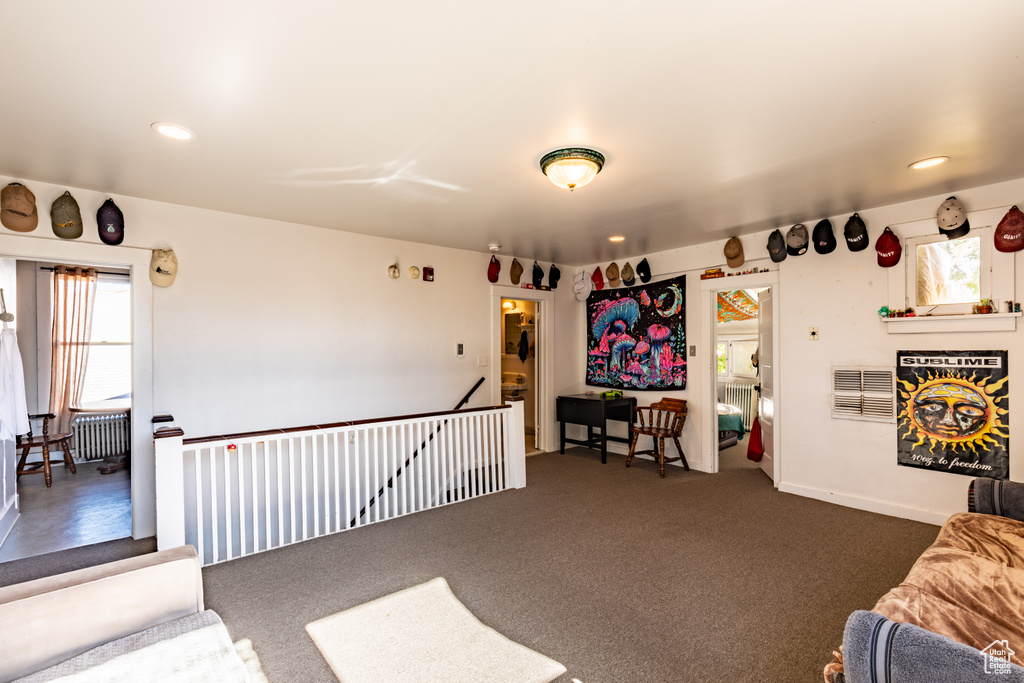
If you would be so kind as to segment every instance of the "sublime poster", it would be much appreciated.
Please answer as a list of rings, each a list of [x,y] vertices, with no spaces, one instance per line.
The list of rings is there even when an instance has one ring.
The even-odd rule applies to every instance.
[[[589,385],[621,389],[648,390],[681,389],[686,388],[687,366],[685,348],[685,275],[672,279],[626,288],[607,289],[591,293],[587,301],[588,323],[588,351],[585,382]]]
[[[898,464],[961,474],[1006,480],[1009,473],[1008,385],[1007,351],[897,351],[898,433]]]

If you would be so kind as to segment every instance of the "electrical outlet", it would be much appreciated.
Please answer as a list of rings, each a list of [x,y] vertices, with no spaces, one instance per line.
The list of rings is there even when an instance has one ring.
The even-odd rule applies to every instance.
[[[488,363],[487,360],[488,360],[486,355],[479,355],[477,358],[477,367],[486,367]]]
[[[809,327],[809,339],[814,341],[819,340],[819,327]]]

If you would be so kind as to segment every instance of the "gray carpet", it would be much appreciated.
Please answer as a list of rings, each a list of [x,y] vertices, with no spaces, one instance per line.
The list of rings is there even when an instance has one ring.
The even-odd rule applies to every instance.
[[[713,476],[672,467],[661,480],[655,463],[643,461],[626,470],[623,456],[611,455],[603,467],[596,452],[577,449],[528,459],[528,486],[204,569],[207,605],[221,614],[234,639],[251,638],[270,681],[336,681],[305,629],[307,623],[439,576],[446,578],[456,596],[484,623],[513,639],[564,664],[569,670],[559,681],[578,679],[584,683],[694,681],[818,681],[851,611],[868,607],[905,576],[915,559],[935,538],[938,527],[854,510],[777,492],[757,469],[730,469]]]

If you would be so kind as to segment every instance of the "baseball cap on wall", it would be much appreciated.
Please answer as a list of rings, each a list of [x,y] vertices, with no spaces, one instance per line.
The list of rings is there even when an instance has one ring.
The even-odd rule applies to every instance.
[[[1024,248],[1024,213],[1016,206],[1012,206],[997,226],[994,235],[994,245],[999,252],[1015,252]]]
[[[510,280],[513,285],[519,285],[521,276],[523,272],[523,268],[516,258],[514,258],[510,268]]]
[[[802,224],[796,224],[788,230],[786,237],[787,254],[796,256],[804,254],[807,250],[809,238],[807,228]]]
[[[604,282],[600,266],[595,268],[595,269],[591,277],[594,287],[594,289],[598,291],[602,290],[604,286]]]
[[[607,268],[605,273],[610,289],[618,286],[620,282],[620,273],[619,268],[616,262],[612,262]]]
[[[937,211],[937,220],[940,233],[944,234],[950,240],[958,239],[966,235],[970,230],[967,213],[962,203],[953,196],[951,196],[941,204]]]
[[[588,297],[592,289],[592,280],[585,271],[579,271],[574,277],[573,289],[577,299],[584,302]]]
[[[832,225],[828,219],[823,219],[817,223],[813,231],[813,236],[814,248],[817,253],[822,254],[832,253],[835,249],[837,244]]]
[[[98,231],[101,240],[108,245],[118,245],[122,243],[124,239],[124,231],[125,227],[123,213],[109,197],[103,204],[97,212]]]
[[[737,268],[743,265],[744,261],[744,254],[742,244],[738,237],[733,237],[728,240],[724,246],[723,253],[726,258],[729,268]]]
[[[636,269],[636,272],[642,283],[648,283],[651,279],[652,276],[649,264],[645,257],[638,265]]]
[[[771,260],[776,263],[783,261],[788,254],[786,247],[785,239],[779,229],[775,229],[769,236],[767,244],[767,249],[769,253]]]
[[[54,234],[63,239],[75,239],[82,236],[83,232],[82,220],[79,205],[68,190],[63,195],[59,196],[52,204],[50,212],[52,230]]]
[[[635,274],[633,268],[629,262],[627,262],[621,271],[621,278],[624,285],[628,287],[633,285],[635,282]]]
[[[34,194],[25,186],[19,183],[9,183],[0,193],[0,223],[9,229],[20,232],[31,232],[37,227],[38,219]]]
[[[856,212],[847,221],[844,228],[844,234],[849,250],[853,252],[861,251],[867,248],[869,241],[867,230],[864,222]]]
[[[549,278],[549,285],[551,289],[556,289],[558,282],[560,278],[560,271],[554,263],[550,266],[548,278]]]
[[[535,260],[533,265],[532,272],[532,282],[534,287],[538,289],[541,287],[544,274],[543,270]]]
[[[178,269],[178,263],[175,255],[173,249],[157,249],[152,252],[150,271],[150,279],[153,284],[162,287],[168,287],[174,283]]]
[[[876,242],[875,246],[877,254],[877,262],[880,267],[892,267],[898,264],[900,260],[902,252],[902,247],[898,237],[893,233],[889,227],[886,227]]]
[[[487,270],[487,278],[490,283],[497,283],[501,266],[500,261],[492,254]]]

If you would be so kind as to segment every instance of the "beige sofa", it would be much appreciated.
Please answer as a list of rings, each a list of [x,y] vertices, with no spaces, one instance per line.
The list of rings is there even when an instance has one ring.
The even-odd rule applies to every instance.
[[[194,547],[185,546],[6,587],[0,588],[0,683],[15,680],[35,681],[80,679],[111,681],[170,680],[251,681],[245,662],[237,654],[226,629],[215,612],[205,610],[200,565]]]

